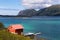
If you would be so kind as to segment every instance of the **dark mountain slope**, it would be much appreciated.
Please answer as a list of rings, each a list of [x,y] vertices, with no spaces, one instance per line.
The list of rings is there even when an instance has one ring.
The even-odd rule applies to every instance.
[[[18,16],[32,16],[36,15],[36,11],[33,9],[25,9],[27,10],[23,10],[19,12]]]
[[[60,5],[54,5],[52,6],[51,6],[47,8],[39,9],[41,10],[37,11],[33,9],[29,9],[23,10],[19,12],[18,16],[60,16]]]
[[[36,16],[60,16],[60,5],[53,5],[53,6],[46,8],[39,10],[37,14],[39,14]]]

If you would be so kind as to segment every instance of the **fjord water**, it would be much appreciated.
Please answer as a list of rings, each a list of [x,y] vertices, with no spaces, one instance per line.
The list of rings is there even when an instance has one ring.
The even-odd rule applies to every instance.
[[[39,37],[47,38],[49,40],[60,40],[60,17],[42,17],[36,18],[38,17],[34,18],[36,17],[28,18],[23,18],[17,17],[19,18],[15,17],[17,18],[12,17],[14,18],[10,17],[11,18],[7,17],[0,17],[0,22],[2,22],[5,26],[6,27],[7,27],[12,24],[22,24],[24,28],[24,32],[26,33],[27,32],[34,32],[34,33],[38,32],[42,32],[42,35]]]

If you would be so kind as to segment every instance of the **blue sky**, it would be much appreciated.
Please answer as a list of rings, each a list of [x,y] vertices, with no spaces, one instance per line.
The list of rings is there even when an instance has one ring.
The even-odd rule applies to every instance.
[[[0,0],[0,15],[17,15],[19,11],[27,8],[42,8],[52,6],[50,5],[60,4],[60,0]],[[11,10],[9,10],[10,8]],[[12,9],[13,9],[14,10],[12,10]],[[16,10],[15,11],[15,9],[16,9]],[[19,9],[19,10],[18,11],[18,9]]]
[[[20,10],[24,9],[24,7],[22,5],[21,0],[0,0],[0,15],[17,15]],[[20,9],[18,11],[14,10],[1,10],[4,9]]]
[[[5,8],[9,8],[18,9],[22,9],[22,3],[21,2],[23,1],[19,0],[0,0],[0,7]]]

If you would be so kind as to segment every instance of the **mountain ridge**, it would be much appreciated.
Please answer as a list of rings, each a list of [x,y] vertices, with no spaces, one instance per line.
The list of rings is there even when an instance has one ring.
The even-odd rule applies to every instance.
[[[15,16],[11,15],[0,15],[0,17],[27,17],[40,16],[60,16],[60,5],[53,5],[51,6],[46,8],[40,9],[37,11],[34,9],[27,9],[19,11],[18,15],[13,15]]]
[[[33,9],[27,9],[19,12],[18,15],[24,16],[60,16],[60,5],[55,5],[45,8],[41,9],[38,11],[37,11]],[[22,14],[23,15],[21,15],[21,14]]]

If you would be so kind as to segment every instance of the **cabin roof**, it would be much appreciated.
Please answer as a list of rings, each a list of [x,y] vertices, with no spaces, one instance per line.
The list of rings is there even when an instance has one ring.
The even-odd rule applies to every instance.
[[[9,26],[12,27],[14,29],[23,29],[23,26],[20,24],[13,24]]]

